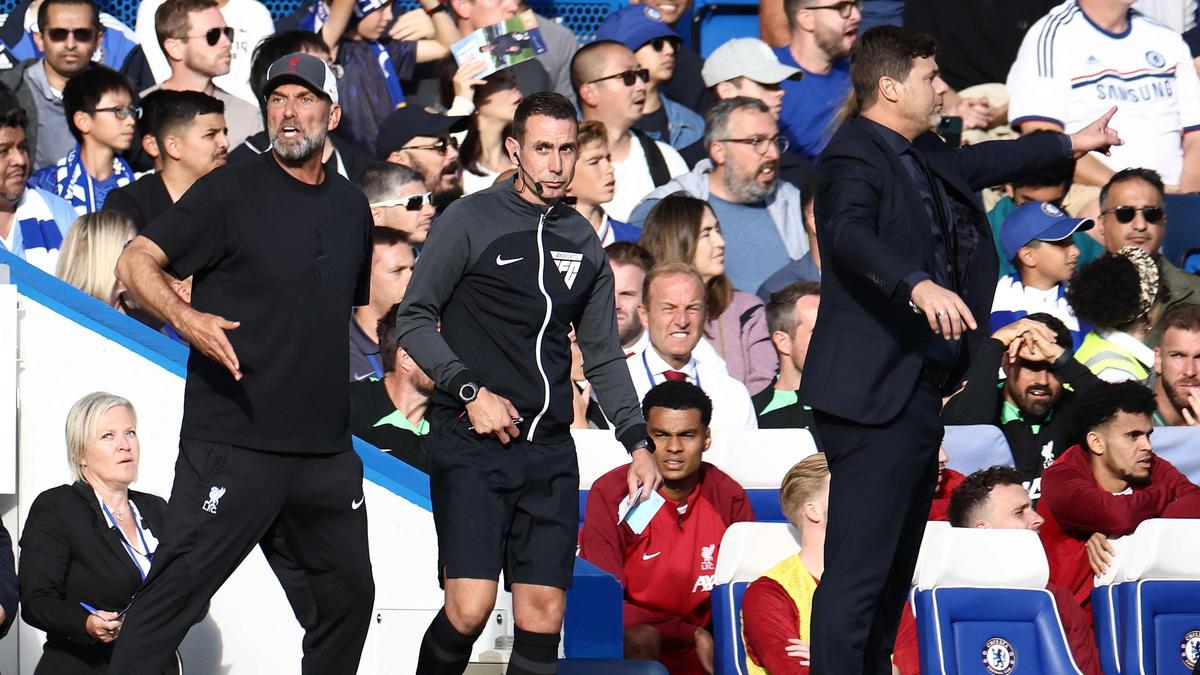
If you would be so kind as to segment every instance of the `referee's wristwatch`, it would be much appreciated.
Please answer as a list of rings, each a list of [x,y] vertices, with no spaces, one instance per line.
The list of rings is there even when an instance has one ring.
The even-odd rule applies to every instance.
[[[458,390],[457,395],[461,403],[465,405],[471,403],[477,398],[480,388],[475,382],[467,382],[460,386]]]
[[[652,439],[648,436],[641,440],[640,440],[629,450],[630,454],[640,449],[645,449],[652,455],[655,451],[655,445]]]

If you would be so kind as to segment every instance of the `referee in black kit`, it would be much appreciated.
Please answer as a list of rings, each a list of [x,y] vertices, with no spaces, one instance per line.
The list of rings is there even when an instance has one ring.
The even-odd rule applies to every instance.
[[[334,75],[320,59],[296,52],[271,64],[263,91],[272,150],[247,164],[222,168],[201,179],[177,203],[131,243],[118,262],[118,274],[141,303],[178,330],[192,346],[188,362],[180,449],[162,541],[145,584],[134,598],[111,661],[110,673],[160,675],[189,628],[203,617],[211,597],[256,544],[276,563],[283,541],[300,573],[286,588],[306,626],[302,672],[315,674],[356,673],[374,598],[362,482],[362,466],[350,443],[346,320],[354,306],[368,303],[372,222],[366,198],[342,176],[324,171],[321,158],[327,132],[341,115]],[[167,284],[163,271],[194,279],[191,307],[179,300]]]
[[[660,478],[647,446],[645,425],[616,332],[613,277],[600,242],[587,220],[561,202],[573,177],[578,150],[576,108],[558,93],[537,93],[520,103],[505,145],[519,171],[513,179],[450,204],[429,235],[397,317],[398,341],[437,385],[430,408],[429,473],[445,605],[424,635],[417,670],[422,675],[460,674],[493,607],[500,570],[513,596],[516,630],[509,675],[555,673],[566,590],[571,585],[578,524],[578,466],[569,428],[573,415],[568,332],[574,325],[587,375],[607,416],[615,422],[617,439],[633,454],[629,474],[630,497],[656,488]]]

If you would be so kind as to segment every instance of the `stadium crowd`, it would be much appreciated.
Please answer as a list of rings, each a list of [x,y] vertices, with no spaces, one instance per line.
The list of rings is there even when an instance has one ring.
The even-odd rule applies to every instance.
[[[1149,517],[1200,517],[1200,489],[1152,451],[1152,427],[1200,423],[1200,222],[1168,223],[1167,195],[1200,192],[1200,31],[1196,14],[1146,0],[1026,0],[1002,3],[957,0],[763,0],[760,36],[732,39],[702,58],[679,37],[688,2],[641,0],[610,14],[586,44],[559,21],[536,15],[546,51],[481,78],[483,59],[456,60],[451,47],[469,33],[519,16],[519,0],[425,0],[405,13],[388,0],[319,0],[275,21],[257,0],[143,0],[132,29],[100,10],[93,0],[19,1],[0,31],[0,247],[177,341],[181,332],[136,302],[113,272],[124,247],[197,186],[229,165],[259,161],[284,130],[269,127],[263,89],[270,65],[294,52],[316,56],[336,77],[336,109],[321,155],[325,171],[351,181],[370,203],[370,297],[348,319],[351,430],[421,472],[435,453],[426,414],[437,386],[397,341],[397,314],[428,237],[456,199],[520,179],[507,143],[519,102],[539,91],[557,91],[576,103],[580,120],[568,201],[591,225],[608,256],[620,346],[654,441],[664,505],[641,532],[614,519],[627,488],[623,466],[593,484],[579,534],[579,555],[616,576],[625,591],[625,656],[662,661],[674,673],[713,673],[710,580],[725,529],[755,517],[742,486],[703,457],[715,430],[793,428],[814,432],[813,412],[799,394],[810,338],[820,318],[822,259],[813,203],[821,153],[842,121],[856,114],[851,66],[859,36],[870,26],[900,24],[937,38],[942,121],[933,128],[949,145],[1079,130],[1111,109],[1123,143],[980,193],[1000,265],[990,317],[976,317],[988,334],[960,383],[947,383],[942,418],[946,425],[995,425],[1012,449],[1011,468],[987,468],[968,476],[943,470],[930,518],[958,526],[1039,530],[1050,564],[1050,582],[1077,662],[1085,673],[1099,673],[1088,603],[1092,574],[1103,568],[1108,538],[1127,535]],[[122,618],[87,606],[125,606],[105,580],[122,574],[118,566],[70,579],[69,538],[91,536],[64,525],[69,508],[112,521],[144,580],[159,535],[162,500],[128,490],[137,470],[136,416],[130,401],[97,394],[78,402],[66,427],[75,487],[48,491],[33,505],[21,544],[19,594],[26,622],[48,633],[45,673],[106,664]],[[808,673],[812,597],[823,573],[830,468],[819,451],[779,478],[781,510],[800,534],[801,553],[777,563],[745,593],[747,668],[754,673]],[[573,428],[614,429],[588,383],[581,343],[593,336],[572,334]],[[902,624],[893,669],[917,673],[915,626]],[[13,569],[0,564],[0,617],[6,630],[17,614]],[[1172,260],[1162,253],[1168,227],[1185,228],[1198,244]],[[169,278],[169,287],[190,303],[191,278]],[[570,288],[573,260],[554,260]]]

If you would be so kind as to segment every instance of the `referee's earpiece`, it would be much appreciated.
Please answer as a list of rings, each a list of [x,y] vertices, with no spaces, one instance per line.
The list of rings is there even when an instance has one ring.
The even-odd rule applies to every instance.
[[[519,174],[522,174],[522,181],[526,181],[527,178],[533,177],[525,171],[520,161],[518,152],[514,151],[512,154],[513,160],[517,167]],[[540,181],[533,180],[532,183],[535,193],[540,197],[543,192],[543,187]]]

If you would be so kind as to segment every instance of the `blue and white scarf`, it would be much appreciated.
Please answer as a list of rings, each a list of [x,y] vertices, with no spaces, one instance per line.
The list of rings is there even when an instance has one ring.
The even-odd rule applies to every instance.
[[[1015,273],[1001,278],[997,285],[990,317],[990,327],[992,332],[1030,314],[1043,312],[1060,319],[1070,332],[1075,350],[1079,348],[1085,335],[1091,330],[1090,326],[1078,319],[1066,298],[1063,284],[1059,284],[1053,289],[1045,291],[1025,287],[1021,282],[1019,275]]]
[[[80,148],[78,145],[53,166],[43,168],[32,175],[28,184],[49,191],[67,200],[79,215],[83,215],[101,210],[107,193],[98,195],[94,180],[87,172],[80,158]],[[119,156],[115,156],[112,165],[115,188],[130,184],[135,178],[134,172],[128,163]]]
[[[51,275],[55,274],[58,257],[63,238],[62,230],[54,217],[54,213],[44,197],[35,189],[26,189],[18,203],[14,215],[15,227],[18,231],[14,238],[14,253],[32,265]]]

